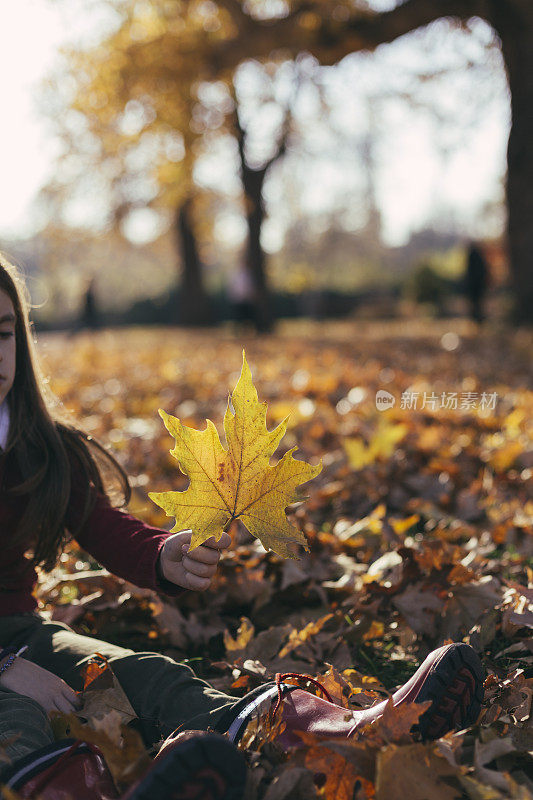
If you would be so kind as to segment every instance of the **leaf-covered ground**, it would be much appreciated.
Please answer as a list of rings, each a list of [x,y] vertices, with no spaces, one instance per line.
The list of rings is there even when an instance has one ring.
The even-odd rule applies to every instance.
[[[173,444],[157,413],[159,407],[200,429],[210,417],[220,431],[228,396],[239,376],[244,345],[260,400],[269,401],[267,421],[271,427],[291,412],[289,427],[278,454],[298,444],[296,456],[325,467],[308,487],[309,501],[288,511],[292,522],[306,534],[311,551],[295,562],[267,552],[234,522],[232,548],[224,554],[216,580],[208,591],[170,600],[103,574],[88,556],[72,546],[55,572],[42,576],[39,591],[42,609],[78,631],[133,648],[157,650],[187,662],[217,687],[239,696],[281,671],[303,672],[321,678],[345,707],[361,708],[385,697],[411,675],[430,650],[450,640],[469,642],[480,654],[487,673],[483,711],[476,726],[425,745],[407,735],[411,722],[398,713],[349,747],[332,747],[308,738],[304,749],[283,754],[269,740],[268,727],[247,733],[251,766],[249,800],[327,798],[496,799],[533,797],[533,723],[530,716],[533,691],[533,400],[531,377],[533,343],[532,332],[493,329],[479,333],[467,321],[285,323],[274,336],[258,338],[230,331],[132,330],[41,337],[40,346],[54,390],[92,433],[111,446],[130,475],[134,489],[130,510],[150,523],[169,528],[173,522],[147,498],[147,492],[187,487],[168,451]],[[380,388],[392,393],[397,403],[386,412],[376,410],[375,395]],[[403,392],[418,393],[417,408],[400,408]],[[456,392],[459,408],[445,408],[442,401]]]

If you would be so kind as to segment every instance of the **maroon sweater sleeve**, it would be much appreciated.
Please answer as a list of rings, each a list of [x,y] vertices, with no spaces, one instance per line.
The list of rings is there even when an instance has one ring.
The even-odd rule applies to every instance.
[[[87,520],[75,537],[80,546],[112,573],[140,587],[162,592],[171,596],[181,595],[186,590],[165,579],[160,570],[160,553],[167,538],[173,534],[151,526],[131,515],[111,506],[107,497],[93,489],[95,497],[95,504]],[[81,493],[73,475],[71,499],[66,519],[67,530],[76,530],[76,518],[81,501]]]

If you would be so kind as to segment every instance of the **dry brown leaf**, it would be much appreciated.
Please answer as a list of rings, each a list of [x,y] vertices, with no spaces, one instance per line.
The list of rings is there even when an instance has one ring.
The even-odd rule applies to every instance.
[[[117,785],[128,785],[143,775],[152,763],[139,733],[125,725],[121,725],[122,742],[117,744],[115,732],[110,735],[103,729],[96,730],[88,725],[82,723],[76,715],[57,712],[52,712],[52,719],[57,720],[64,729],[68,730],[68,735],[77,739],[97,745],[102,752],[107,765]]]
[[[105,716],[112,711],[117,715],[122,723],[126,724],[137,717],[133,708],[107,660],[97,654],[98,658],[94,657],[88,663],[86,667],[85,687],[82,696],[83,705],[79,710],[73,713],[81,719],[90,723]]]
[[[155,596],[150,602],[150,607],[152,608],[155,621],[162,633],[166,634],[170,643],[179,648],[185,650],[188,644],[188,638],[185,632],[187,621],[179,609]]]
[[[285,798],[290,798],[290,800],[312,800],[317,797],[317,790],[313,780],[313,776],[308,769],[300,767],[291,767],[282,770],[280,774],[276,775],[267,790],[262,800],[285,800]]]
[[[420,717],[431,704],[431,700],[420,703],[402,703],[394,705],[391,697],[386,704],[382,715],[376,720],[356,730],[356,737],[374,746],[380,746],[386,744],[412,742],[411,728],[417,724]]]
[[[437,627],[440,616],[445,604],[444,599],[435,593],[434,589],[428,589],[423,581],[409,586],[402,593],[395,595],[392,599],[392,603],[402,614],[409,626],[418,634],[432,634]]]
[[[354,759],[349,761],[342,755],[332,749],[328,745],[329,740],[304,732],[297,732],[305,745],[302,751],[294,753],[294,763],[303,763],[314,775],[315,784],[319,789],[324,800],[353,800],[356,788],[364,783],[367,789],[373,793],[373,785],[361,775],[361,770],[357,767]],[[371,797],[372,793],[366,796]]]
[[[451,588],[452,596],[447,600],[446,608],[439,627],[439,632],[442,638],[449,638],[455,640],[470,630],[486,610],[495,606],[501,602],[502,592],[500,581],[492,576],[486,575],[476,581],[461,585],[457,585]]]
[[[449,800],[460,800],[461,794],[459,779],[460,770],[451,766],[448,761],[436,753],[433,744],[428,745],[416,743],[400,747],[390,745],[379,752],[377,758],[376,789],[376,800]]]
[[[472,726],[448,756],[470,770],[461,787],[470,800],[525,798],[533,745],[530,715],[533,691],[528,682],[533,656],[527,625],[533,593],[533,503],[530,492],[532,466],[529,433],[533,393],[521,387],[530,365],[531,334],[486,331],[474,338],[466,329],[460,334],[471,375],[458,374],[456,356],[436,348],[446,321],[422,322],[410,320],[410,346],[374,327],[371,335],[350,323],[329,322],[318,327],[299,321],[298,329],[257,338],[250,344],[270,409],[278,402],[298,409],[301,400],[313,414],[295,414],[295,424],[287,433],[289,447],[299,444],[307,460],[324,460],[324,471],[310,486],[310,501],[289,511],[292,521],[305,535],[311,550],[297,564],[280,559],[244,537],[238,523],[231,526],[234,548],[221,558],[216,579],[207,593],[185,593],[177,602],[169,599],[159,616],[152,592],[90,568],[95,564],[72,542],[65,547],[58,570],[41,577],[39,600],[52,619],[63,619],[80,633],[117,640],[137,649],[161,650],[168,656],[198,658],[204,677],[226,693],[235,682],[240,694],[274,677],[275,671],[295,671],[319,677],[331,663],[353,687],[358,706],[371,705],[384,697],[372,689],[400,685],[411,673],[405,662],[419,660],[449,637],[470,642],[480,654],[489,675],[481,725]],[[57,334],[49,340],[53,379],[64,403],[89,425],[90,432],[117,449],[134,487],[129,510],[154,526],[166,527],[166,514],[147,500],[147,486],[163,492],[173,479],[179,492],[188,482],[176,474],[165,431],[154,426],[156,410],[163,401],[188,425],[198,428],[207,416],[224,414],[227,387],[237,378],[231,371],[243,345],[231,337],[175,329],[171,333],[145,329],[137,331],[103,332],[69,339]],[[427,392],[433,383],[451,375],[449,390],[468,388],[463,380],[476,382],[473,388],[490,391],[497,384],[502,408],[487,416],[442,410],[431,415],[396,407],[394,420],[408,425],[400,459],[379,458],[356,472],[348,466],[342,442],[349,437],[371,440],[375,415],[374,393],[380,386],[380,372],[397,364],[390,389],[398,395],[408,386]],[[483,767],[507,776],[509,793],[484,784],[472,774],[476,740],[483,746],[495,735],[509,737],[517,749]],[[417,584],[445,601],[443,609],[423,607],[417,635],[392,600]],[[213,669],[208,657],[223,658],[223,630],[236,631],[243,616],[252,621],[255,632],[246,645],[226,658],[223,678]],[[331,621],[295,646],[283,659],[279,655],[293,629],[295,638],[321,615],[340,612],[350,618],[345,629]],[[258,753],[253,772],[262,774],[253,800],[261,800],[276,772],[269,761],[271,743]],[[364,399],[342,416],[336,410],[340,398],[350,397],[351,387],[364,387]],[[371,658],[374,678],[345,668],[369,669],[363,652]],[[510,464],[514,444],[519,441],[523,449]],[[373,565],[383,567],[372,576]]]
[[[123,739],[121,729],[123,724],[122,715],[114,709],[112,709],[101,717],[91,719],[91,725],[96,732],[102,731],[105,732],[111,741],[119,747],[123,746]]]
[[[349,698],[354,694],[354,690],[351,685],[335,667],[327,664],[328,668],[326,672],[317,676],[317,680],[325,687],[335,704],[347,708],[352,708]]]
[[[334,615],[330,613],[325,615],[319,619],[308,624],[301,630],[292,629],[290,633],[288,643],[279,651],[279,657],[282,658],[298,647],[312,637],[321,631],[324,626]]]

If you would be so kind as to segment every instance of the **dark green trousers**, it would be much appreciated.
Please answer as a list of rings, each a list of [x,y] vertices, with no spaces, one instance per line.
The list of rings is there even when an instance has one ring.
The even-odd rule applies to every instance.
[[[214,726],[225,710],[237,702],[237,698],[218,691],[196,676],[189,667],[161,654],[153,652],[138,652],[76,633],[64,623],[47,620],[36,611],[23,614],[0,617],[0,646],[29,646],[21,658],[26,658],[60,677],[75,690],[83,689],[83,667],[96,651],[106,657],[138,717],[143,739],[148,746],[170,735],[176,728],[204,730]],[[3,767],[26,754],[54,741],[47,713],[34,699],[2,687],[0,675],[0,774]]]

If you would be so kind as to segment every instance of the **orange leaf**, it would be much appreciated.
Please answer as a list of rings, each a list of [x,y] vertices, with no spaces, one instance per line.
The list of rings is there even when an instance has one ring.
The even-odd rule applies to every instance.
[[[322,737],[318,737],[306,732],[298,732],[306,747],[292,755],[293,763],[300,763],[313,772],[315,784],[320,791],[320,796],[328,800],[353,800],[358,789],[364,789],[367,798],[373,797],[373,758],[364,744],[350,740],[334,740]]]
[[[97,652],[87,664],[85,668],[84,682],[83,691],[85,691],[90,684],[104,673],[109,667],[106,658]],[[99,661],[95,658],[98,657],[104,661]]]
[[[404,703],[394,706],[390,697],[380,718],[356,731],[358,736],[363,738],[369,744],[376,746],[392,743],[412,742],[411,728],[416,724],[421,716],[431,704],[430,700],[420,703]]]

